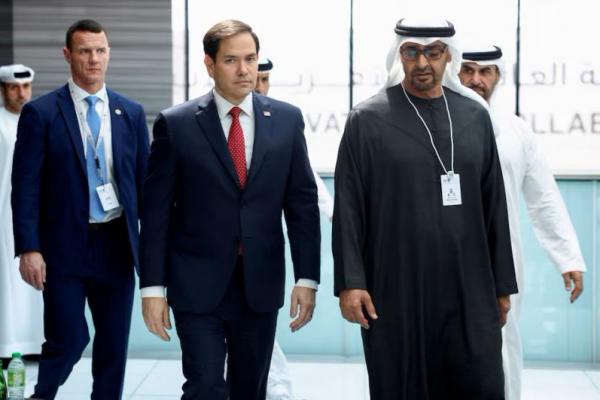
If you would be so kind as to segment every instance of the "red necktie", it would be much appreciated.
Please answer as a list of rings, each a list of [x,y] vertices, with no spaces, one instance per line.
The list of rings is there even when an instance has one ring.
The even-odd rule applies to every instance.
[[[236,106],[231,109],[229,113],[232,117],[232,121],[228,138],[228,147],[240,182],[241,188],[244,188],[247,178],[247,168],[245,150],[245,144],[243,132],[239,119],[239,115],[242,110]]]

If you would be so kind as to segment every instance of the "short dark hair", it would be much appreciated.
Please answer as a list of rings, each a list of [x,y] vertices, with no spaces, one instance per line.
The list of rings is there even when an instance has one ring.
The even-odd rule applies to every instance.
[[[79,31],[97,33],[106,32],[100,23],[94,20],[88,19],[84,19],[76,22],[71,25],[68,29],[66,35],[66,45],[67,49],[71,50],[72,40],[73,34]]]
[[[216,59],[216,55],[219,49],[221,40],[243,33],[250,33],[256,45],[256,52],[259,53],[259,40],[257,36],[249,25],[243,22],[236,20],[226,20],[216,24],[208,30],[203,39],[204,53],[214,60]]]

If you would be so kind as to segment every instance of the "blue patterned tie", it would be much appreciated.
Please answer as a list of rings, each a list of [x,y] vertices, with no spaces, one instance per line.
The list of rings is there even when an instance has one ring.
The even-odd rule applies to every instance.
[[[94,156],[94,150],[93,148],[98,141],[101,125],[100,117],[97,112],[95,106],[99,98],[95,96],[89,96],[84,99],[89,106],[86,117],[89,128],[93,138],[93,144],[86,135],[86,160],[88,180],[89,200],[89,214],[91,219],[97,222],[103,221],[107,213],[103,210],[96,188],[104,184],[98,170]],[[106,170],[103,144],[100,142],[97,151],[98,160],[102,173],[102,177],[106,178]]]

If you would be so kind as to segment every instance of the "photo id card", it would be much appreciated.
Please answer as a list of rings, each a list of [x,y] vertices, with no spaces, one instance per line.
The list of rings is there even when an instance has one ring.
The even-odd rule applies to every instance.
[[[112,183],[107,184],[103,185],[97,187],[96,190],[98,194],[103,210],[103,211],[107,212],[116,208],[120,206]]]
[[[462,205],[460,179],[460,174],[453,174],[451,175],[441,175],[441,180],[442,198],[443,206],[447,206]]]

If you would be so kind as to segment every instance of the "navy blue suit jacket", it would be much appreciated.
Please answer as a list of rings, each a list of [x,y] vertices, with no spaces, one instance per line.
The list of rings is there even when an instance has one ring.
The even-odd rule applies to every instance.
[[[84,261],[87,243],[89,214],[89,200],[86,165],[82,138],[73,102],[67,85],[25,104],[19,122],[13,162],[12,181],[12,204],[16,255],[31,251],[40,251],[50,272],[63,274],[76,274]],[[114,177],[117,183],[119,200],[124,210],[132,254],[136,267],[138,264],[138,211],[141,195],[141,187],[148,154],[149,140],[143,107],[113,91],[107,89],[109,102],[111,123]]]
[[[163,111],[156,119],[143,196],[144,206],[141,219],[140,287],[166,285],[168,301],[175,310],[200,313],[210,312],[216,308],[224,294],[232,275],[240,242],[243,249],[244,282],[248,304],[255,312],[276,311],[283,304],[285,273],[282,210],[285,217],[296,279],[305,278],[320,281],[320,225],[316,186],[307,155],[303,121],[299,108],[254,93],[255,142],[246,187],[241,190],[219,118],[212,92],[202,97]]]

